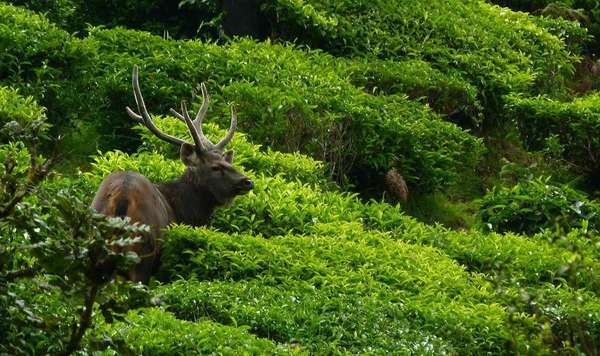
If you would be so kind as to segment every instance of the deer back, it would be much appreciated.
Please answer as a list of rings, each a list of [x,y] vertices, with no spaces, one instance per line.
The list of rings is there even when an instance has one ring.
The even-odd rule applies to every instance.
[[[107,216],[128,217],[134,222],[149,225],[151,230],[142,236],[143,242],[130,246],[126,250],[136,252],[142,261],[130,271],[128,277],[132,280],[147,283],[152,272],[158,262],[158,258],[160,229],[168,225],[174,218],[173,212],[162,193],[145,177],[135,172],[127,171],[112,173],[102,182],[92,202],[92,207],[98,212]]]

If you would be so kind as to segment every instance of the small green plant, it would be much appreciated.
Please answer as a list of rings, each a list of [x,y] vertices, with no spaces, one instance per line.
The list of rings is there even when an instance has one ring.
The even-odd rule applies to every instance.
[[[587,199],[585,195],[576,191],[568,186],[553,184],[550,177],[537,177],[520,182],[512,187],[495,187],[482,198],[478,218],[481,224],[485,229],[502,233],[507,232],[513,232],[531,235],[547,229],[564,232],[574,228],[582,228],[592,230],[600,229],[600,205]]]

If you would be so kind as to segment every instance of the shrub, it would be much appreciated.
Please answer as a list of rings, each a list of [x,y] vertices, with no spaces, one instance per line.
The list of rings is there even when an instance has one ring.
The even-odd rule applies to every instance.
[[[549,177],[540,177],[521,182],[512,187],[495,187],[482,198],[478,218],[485,228],[501,233],[509,231],[531,235],[546,229],[554,229],[565,232],[573,228],[586,228],[597,230],[600,226],[600,205],[590,201],[582,194],[565,185],[553,185]]]
[[[564,19],[554,16],[550,17],[545,15],[546,16],[532,17],[532,20],[539,26],[544,28],[550,33],[564,41],[567,46],[567,48],[571,53],[578,54],[587,51],[593,50],[593,43],[594,36],[590,35],[587,28],[579,23],[568,18]]]
[[[33,11],[44,13],[50,20],[69,32],[85,32],[88,24],[110,27],[121,26],[148,31],[161,36],[166,34],[178,38],[184,37],[188,38],[199,35],[201,30],[215,37],[217,33],[218,18],[212,20],[219,15],[219,7],[217,1],[172,1],[164,0],[120,1],[110,2],[95,0],[9,0],[8,2],[28,8]],[[183,17],[186,21],[180,21]],[[217,23],[209,22],[213,20]]]
[[[526,286],[516,287],[516,283],[509,282],[511,287],[500,287],[496,289],[499,297],[506,301],[509,309],[514,313],[524,312],[533,315],[539,328],[540,325],[546,343],[553,348],[556,353],[567,352],[593,354],[598,347],[598,336],[600,324],[600,300],[594,295],[584,289],[573,289],[548,285],[537,287]]]
[[[102,331],[114,340],[121,340],[126,344],[125,349],[131,353],[143,355],[203,354],[223,354],[230,355],[237,354],[252,355],[271,354],[269,355],[299,353],[298,350],[274,344],[269,340],[258,338],[241,328],[226,326],[207,320],[192,322],[176,319],[172,314],[156,308],[148,308],[129,312],[126,316],[126,321],[105,325]],[[105,353],[110,354],[110,349]],[[116,351],[122,351],[118,347]]]
[[[73,123],[69,120],[76,116],[73,112],[81,112],[82,104],[80,94],[69,81],[73,78],[75,70],[88,56],[82,48],[75,45],[74,40],[71,35],[52,24],[45,17],[23,9],[0,2],[0,80],[3,84],[18,88],[23,95],[34,97],[40,105],[46,107],[49,121],[54,127],[54,132],[58,132]]]
[[[424,190],[435,189],[452,183],[460,171],[471,168],[479,159],[482,149],[480,141],[454,125],[443,121],[422,105],[398,95],[384,96],[370,96],[356,88],[332,69],[333,58],[316,51],[300,51],[292,47],[242,40],[222,47],[198,42],[168,41],[139,32],[120,30],[96,30],[84,42],[85,47],[98,53],[85,84],[92,83],[96,88],[88,101],[95,109],[89,119],[114,129],[132,124],[122,109],[131,103],[129,69],[133,63],[140,63],[143,75],[141,84],[151,111],[166,113],[169,107],[175,105],[174,97],[183,98],[196,82],[207,81],[212,98],[211,112],[224,127],[228,121],[229,110],[226,104],[230,99],[238,104],[240,128],[253,140],[282,151],[299,151],[330,163],[338,175],[349,173],[365,180],[382,174],[395,162],[402,167],[403,174],[409,183]]]
[[[477,88],[455,71],[448,69],[446,73],[432,67],[429,63],[422,60],[406,60],[402,61],[382,60],[371,58],[366,59],[358,58],[351,59],[339,58],[341,72],[347,74],[353,84],[374,95],[407,94],[412,100],[422,100],[430,106],[438,113],[451,117],[463,115],[469,118],[477,119],[483,110],[479,101]]]
[[[535,349],[541,347],[537,339],[527,340],[527,331],[515,327],[510,335],[505,309],[487,301],[495,294],[489,284],[477,276],[468,274],[457,264],[429,247],[415,246],[392,240],[381,234],[371,233],[331,236],[324,238],[316,236],[291,236],[265,239],[246,236],[232,236],[203,229],[176,227],[169,231],[165,242],[162,269],[164,276],[196,276],[212,283],[180,282],[159,289],[159,295],[178,316],[193,320],[199,317],[207,316],[228,324],[235,322],[250,326],[260,335],[268,335],[281,343],[296,339],[311,352],[383,352],[407,346],[412,352],[439,351],[500,351],[514,335],[517,348],[531,347]]]
[[[435,246],[471,270],[492,275],[496,274],[527,284],[549,282],[559,285],[565,283],[574,286],[583,286],[596,293],[600,293],[600,280],[594,270],[600,267],[597,261],[598,253],[593,249],[580,249],[573,251],[555,245],[554,241],[534,241],[524,236],[515,235],[483,234],[479,232],[456,232],[437,226],[427,226],[404,214],[399,207],[377,202],[362,203],[356,195],[333,191],[326,191],[298,182],[290,182],[281,177],[268,177],[259,174],[251,177],[255,182],[255,189],[249,194],[237,198],[232,206],[217,210],[210,225],[222,231],[264,236],[268,238],[279,235],[296,234],[318,234],[322,236],[335,236],[342,231],[341,222],[351,223],[345,230],[370,230],[391,231],[391,238],[413,243]],[[165,160],[161,155],[145,153],[130,156],[117,152],[96,158],[93,171],[85,176],[89,193],[93,192],[103,177],[115,170],[132,169],[140,172],[154,181],[176,178],[183,169],[183,165],[177,161]]]
[[[24,7],[30,10],[44,15],[46,18],[59,27],[70,32],[81,31],[85,29],[85,24],[86,20],[80,10],[80,5],[81,1],[77,0],[31,0],[27,1],[23,0],[9,0],[5,2],[18,6]]]
[[[357,56],[376,57],[381,59],[412,58],[421,58],[430,62],[436,69],[457,71],[482,90],[483,105],[491,111],[501,99],[501,95],[512,92],[556,90],[573,72],[573,57],[565,48],[564,42],[536,25],[527,14],[513,12],[493,6],[482,1],[435,1],[412,3],[397,1],[379,1],[359,3],[352,1],[312,1],[274,0],[266,3],[266,11],[274,21],[274,31],[284,38],[291,40],[298,39],[309,46],[352,57]]]
[[[406,316],[398,304],[390,303],[385,296],[366,295],[362,296],[354,292],[341,292],[334,290],[338,287],[333,280],[330,286],[319,289],[312,288],[311,284],[301,281],[287,283],[280,287],[268,285],[257,280],[234,282],[221,281],[203,282],[181,280],[159,289],[160,297],[171,305],[170,310],[180,317],[192,320],[199,318],[209,318],[225,324],[248,328],[254,333],[281,343],[293,343],[310,354],[363,353],[381,353],[403,351],[407,353],[433,353],[453,350],[450,344],[441,338],[422,328],[411,327],[410,322],[412,315]],[[232,299],[235,294],[238,298],[237,302]]]
[[[129,224],[127,219],[108,219],[92,212],[88,206],[78,199],[72,188],[65,188],[49,193],[41,183],[50,172],[52,161],[39,156],[39,145],[45,140],[47,127],[43,111],[29,98],[19,97],[16,92],[2,87],[0,91],[0,104],[5,104],[1,115],[2,121],[13,119],[2,128],[2,136],[8,133],[8,142],[0,144],[0,325],[1,353],[12,354],[54,352],[73,353],[79,349],[82,337],[93,323],[92,312],[95,304],[99,303],[106,319],[112,315],[113,308],[119,306],[117,295],[131,297],[126,284],[108,280],[113,271],[124,272],[138,260],[137,255],[123,251],[115,251],[114,246],[126,248],[138,241],[136,237],[148,228]]]
[[[593,250],[572,250],[563,248],[546,239],[532,240],[522,235],[506,234],[502,235],[493,233],[489,234],[460,232],[450,231],[439,227],[435,229],[421,225],[414,224],[404,226],[402,235],[397,235],[408,242],[427,244],[438,248],[450,257],[474,271],[493,275],[503,279],[507,279],[519,284],[529,285],[543,282],[547,282],[557,285],[567,284],[575,288],[586,288],[600,296],[600,279],[594,271],[600,267],[597,258],[598,252]],[[582,235],[573,238],[582,239]]]
[[[541,20],[547,23],[543,16],[551,17],[553,22],[558,23],[562,22],[564,24],[571,22],[578,25],[577,21],[588,29],[590,34],[594,37],[594,41],[588,41],[586,50],[592,53],[597,53],[600,42],[600,11],[596,0],[537,0],[533,1],[525,0],[494,0],[493,3],[512,8],[518,10],[531,12],[542,15]],[[563,21],[555,21],[562,18],[566,19]]]
[[[66,68],[74,62],[76,54],[71,52],[72,38],[67,32],[61,30],[51,23],[44,17],[20,8],[0,3],[0,45],[3,50],[0,56],[0,80],[33,85],[44,85],[46,81],[54,79],[61,76]]]
[[[17,90],[7,87],[0,86],[0,136],[3,142],[7,142],[13,140],[17,137],[23,139],[22,134],[26,134],[34,128],[31,126],[43,126],[39,129],[40,134],[44,134],[48,127],[46,121],[45,110],[37,104],[32,97],[22,97]]]
[[[529,149],[534,150],[544,149],[549,141],[557,138],[563,152],[564,158],[588,175],[591,185],[600,175],[600,94],[594,93],[587,96],[577,98],[570,102],[563,102],[543,96],[528,98],[517,96],[511,96],[507,98],[507,115],[513,119],[519,127],[522,136]]]

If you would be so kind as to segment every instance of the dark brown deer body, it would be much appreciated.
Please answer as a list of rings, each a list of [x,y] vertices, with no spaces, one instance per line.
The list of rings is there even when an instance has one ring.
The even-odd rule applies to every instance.
[[[141,258],[141,262],[129,272],[128,279],[147,283],[158,262],[160,229],[173,222],[199,226],[207,224],[214,210],[219,206],[228,204],[238,195],[246,193],[253,188],[252,181],[232,167],[233,151],[223,152],[224,147],[232,138],[236,128],[237,120],[233,109],[230,129],[224,139],[215,145],[202,134],[201,124],[206,113],[208,102],[208,96],[205,86],[201,85],[204,102],[193,122],[189,117],[185,104],[182,102],[182,114],[172,109],[172,113],[187,124],[194,141],[194,145],[162,132],[156,127],[147,111],[139,88],[137,67],[133,68],[133,85],[135,98],[140,115],[127,108],[127,112],[135,120],[143,124],[161,139],[180,146],[180,156],[186,168],[182,176],[174,181],[154,184],[138,173],[129,171],[112,173],[102,182],[91,206],[97,211],[108,216],[127,216],[133,221],[151,226],[151,232],[143,237],[143,241],[132,248]]]

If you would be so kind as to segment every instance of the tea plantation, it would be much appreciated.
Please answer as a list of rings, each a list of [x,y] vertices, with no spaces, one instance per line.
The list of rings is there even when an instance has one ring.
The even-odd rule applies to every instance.
[[[110,2],[70,0],[32,1],[0,1],[0,354],[172,355],[177,354],[398,354],[402,355],[475,354],[599,354],[600,350],[600,97],[600,68],[594,73],[597,13],[587,2],[562,2],[563,12],[547,14],[544,1],[529,5],[516,1],[497,1],[520,12],[479,0],[432,1],[428,2],[273,0],[255,2],[254,10],[265,23],[253,36],[238,36],[230,25],[238,5],[225,1],[169,1]],[[125,106],[136,107],[131,88],[133,65],[139,67],[141,92],[160,132],[191,141],[188,126],[168,111],[186,99],[195,113],[203,104],[198,83],[205,83],[211,98],[203,131],[214,143],[226,134],[232,102],[237,110],[238,130],[228,147],[236,152],[232,164],[253,181],[254,189],[215,211],[207,227],[172,223],[162,231],[159,264],[148,286],[121,277],[141,258],[131,250],[149,228],[122,218],[106,218],[89,207],[100,184],[112,171],[138,171],[153,182],[173,181],[184,173],[179,147],[166,143],[127,115]],[[587,20],[565,16],[580,7]],[[582,90],[582,77],[591,84]]]

